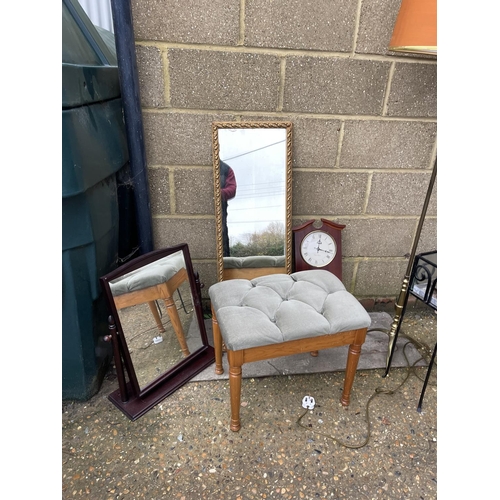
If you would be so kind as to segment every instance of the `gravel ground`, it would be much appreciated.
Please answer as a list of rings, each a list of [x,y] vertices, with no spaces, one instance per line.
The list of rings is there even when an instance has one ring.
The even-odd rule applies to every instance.
[[[241,429],[237,434],[229,430],[229,386],[227,380],[188,383],[134,423],[129,420],[108,401],[107,397],[118,385],[111,368],[98,394],[86,402],[63,402],[62,419],[62,498],[117,499],[232,499],[437,499],[437,391],[435,366],[427,389],[421,414],[416,409],[426,371],[425,367],[413,369],[392,368],[388,377],[383,377],[384,369],[357,371],[349,408],[343,408],[340,403],[344,372],[246,379],[242,381]],[[418,308],[407,312],[400,335],[406,335],[428,346],[419,349],[428,361],[436,338],[436,316],[431,310]],[[307,393],[317,400],[314,410],[304,410],[300,402]]]

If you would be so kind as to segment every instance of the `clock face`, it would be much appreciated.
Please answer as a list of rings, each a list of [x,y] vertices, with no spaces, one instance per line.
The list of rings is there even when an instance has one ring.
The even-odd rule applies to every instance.
[[[337,252],[337,246],[333,238],[327,233],[320,230],[309,232],[302,240],[300,247],[302,257],[307,263],[313,267],[321,268],[332,262]]]

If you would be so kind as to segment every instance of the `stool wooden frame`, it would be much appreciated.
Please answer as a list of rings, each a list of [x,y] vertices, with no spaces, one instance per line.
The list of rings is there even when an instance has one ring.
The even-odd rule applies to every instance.
[[[226,352],[228,357],[231,413],[230,429],[235,432],[241,429],[240,412],[242,367],[244,363],[268,359],[324,349],[349,345],[343,391],[340,402],[344,406],[348,406],[350,402],[350,395],[356,372],[361,351],[361,347],[365,340],[368,328],[362,328],[338,333],[306,338],[273,344],[232,351],[227,348]],[[212,307],[212,319],[215,355],[215,373],[220,375],[224,373],[222,362],[223,341],[216,315]]]
[[[187,357],[190,353],[185,338],[183,329],[173,297],[174,293],[182,283],[188,279],[186,268],[181,268],[167,281],[163,283],[139,290],[119,295],[113,297],[117,310],[134,305],[142,304],[147,302],[155,319],[160,333],[166,332],[164,328],[154,300],[162,299],[166,306],[171,323],[180,345],[182,352]]]

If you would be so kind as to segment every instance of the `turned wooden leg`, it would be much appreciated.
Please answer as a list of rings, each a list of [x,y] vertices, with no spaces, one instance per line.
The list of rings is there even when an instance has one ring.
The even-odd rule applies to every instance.
[[[222,363],[222,338],[220,332],[220,330],[215,313],[212,308],[212,327],[214,343],[215,357],[215,372],[218,376],[224,373]]]
[[[311,356],[316,357],[318,356],[319,352],[320,351],[315,350],[317,351],[311,351],[310,354]]]
[[[152,313],[160,333],[164,333],[165,331],[155,302],[151,300],[148,304]]]
[[[231,411],[230,430],[236,432],[240,430],[240,412],[241,390],[242,371],[241,367],[243,363],[243,351],[229,351],[228,349],[229,375],[230,395]]]
[[[177,308],[174,301],[172,297],[167,297],[164,301],[167,308],[167,312],[170,318],[174,331],[176,335],[182,351],[185,356],[190,354],[185,338],[182,325],[178,313]]]
[[[341,399],[341,404],[344,406],[348,406],[350,402],[350,395],[356,372],[361,351],[361,347],[365,340],[367,328],[357,331],[354,341],[349,347],[343,391]]]

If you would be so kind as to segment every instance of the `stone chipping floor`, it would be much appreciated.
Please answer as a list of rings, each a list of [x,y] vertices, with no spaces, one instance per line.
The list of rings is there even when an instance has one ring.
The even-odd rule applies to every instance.
[[[62,499],[86,498],[94,500],[129,499],[226,499],[231,500],[266,499],[437,499],[437,366],[435,366],[426,392],[421,414],[416,409],[427,367],[393,368],[385,379],[383,369],[361,370],[357,372],[348,409],[341,407],[340,401],[344,372],[242,379],[241,429],[237,434],[229,430],[229,384],[226,379],[188,383],[135,422],[130,421],[106,397],[118,386],[112,367],[97,394],[87,402],[62,402]],[[428,361],[437,335],[437,318],[433,311],[417,308],[406,313],[401,333],[414,339]],[[312,395],[316,402],[315,410],[303,410],[302,401],[303,395]]]

